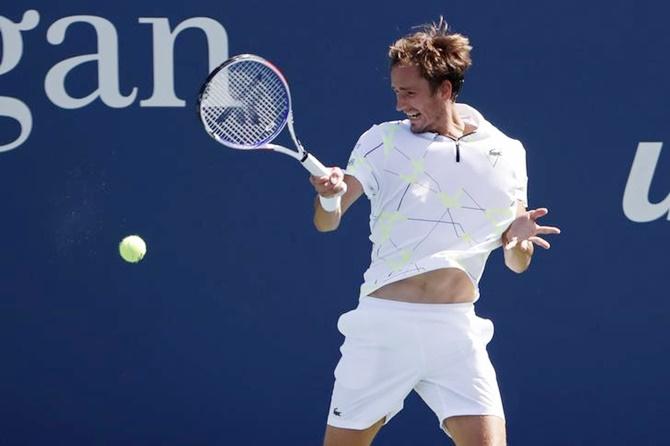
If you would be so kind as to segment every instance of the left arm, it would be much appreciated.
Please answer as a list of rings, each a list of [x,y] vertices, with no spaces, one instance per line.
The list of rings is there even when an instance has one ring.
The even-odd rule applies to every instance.
[[[543,208],[527,211],[521,202],[517,202],[516,218],[502,235],[502,240],[504,251],[504,256],[505,264],[508,268],[517,273],[522,273],[527,270],[531,262],[535,244],[545,249],[549,249],[550,245],[547,241],[537,235],[540,234],[560,234],[560,229],[556,227],[538,225],[536,220],[544,216],[548,213],[547,209]]]

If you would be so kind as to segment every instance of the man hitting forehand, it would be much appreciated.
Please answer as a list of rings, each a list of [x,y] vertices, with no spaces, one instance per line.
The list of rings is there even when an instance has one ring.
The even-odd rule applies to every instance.
[[[390,47],[391,86],[397,98],[396,109],[404,115],[404,120],[375,124],[360,137],[352,152],[345,172],[334,166],[329,176],[309,178],[320,197],[331,197],[345,191],[338,209],[327,213],[316,198],[314,222],[319,231],[334,231],[348,208],[364,193],[370,202],[371,263],[365,273],[357,308],[340,316],[337,327],[345,337],[337,367],[325,438],[325,446],[348,446],[369,445],[380,428],[402,409],[405,397],[414,389],[434,412],[442,428],[458,446],[505,445],[506,439],[504,414],[496,376],[485,347],[493,336],[493,323],[476,315],[473,307],[479,296],[478,285],[490,252],[503,245],[505,264],[518,274],[528,269],[535,245],[548,249],[550,244],[540,235],[560,233],[558,228],[538,225],[537,220],[548,212],[545,208],[527,210],[527,178],[524,145],[508,137],[484,118],[475,108],[455,101],[471,62],[469,39],[449,31],[442,18],[439,22],[398,40]]]

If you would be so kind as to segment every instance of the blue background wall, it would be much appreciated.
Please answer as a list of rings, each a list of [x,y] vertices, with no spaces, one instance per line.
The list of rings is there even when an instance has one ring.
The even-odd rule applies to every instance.
[[[340,338],[335,326],[339,314],[355,306],[358,288],[369,257],[367,202],[356,203],[337,232],[319,235],[310,224],[313,194],[304,169],[284,156],[230,151],[212,141],[201,129],[194,110],[196,93],[209,68],[205,35],[195,29],[181,33],[175,46],[175,91],[186,107],[140,107],[153,90],[151,25],[137,23],[139,17],[167,17],[172,27],[191,17],[212,17],[227,30],[229,55],[254,52],[278,63],[292,86],[297,130],[304,144],[327,164],[344,164],[357,137],[373,123],[398,118],[389,84],[385,49],[396,38],[444,14],[454,30],[471,37],[474,62],[461,97],[508,134],[522,140],[527,148],[530,206],[551,209],[544,222],[563,228],[549,252],[538,252],[528,273],[518,276],[505,269],[499,250],[489,259],[477,312],[496,321],[496,334],[488,349],[497,367],[507,413],[510,445],[665,445],[669,433],[668,351],[670,223],[665,216],[643,224],[630,221],[622,211],[622,197],[639,141],[668,141],[668,7],[661,2],[437,2],[293,2],[135,1],[116,5],[81,1],[3,2],[0,15],[17,23],[27,9],[39,10],[40,24],[23,34],[23,56],[16,68],[0,76],[0,96],[19,98],[32,110],[33,129],[26,143],[0,155],[0,445],[88,444],[105,445],[321,444]],[[109,19],[118,33],[120,90],[125,96],[136,86],[139,97],[126,108],[112,108],[97,100],[83,108],[66,110],[49,101],[44,88],[45,73],[61,60],[98,51],[92,26],[73,24],[61,46],[47,43],[46,30],[60,18],[85,14]],[[413,395],[402,413],[378,435],[380,445],[431,445],[447,443],[431,412]],[[74,69],[65,82],[70,95],[83,97],[97,88],[97,65],[91,62]],[[130,232],[142,235],[150,249],[139,265],[125,264],[116,253],[119,240]],[[656,204],[670,193],[670,155],[665,151],[659,159],[648,200]],[[7,144],[20,134],[17,120],[0,116],[0,144]]]

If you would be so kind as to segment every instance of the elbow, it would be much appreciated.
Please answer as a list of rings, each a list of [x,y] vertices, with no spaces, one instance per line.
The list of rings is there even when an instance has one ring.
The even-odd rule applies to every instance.
[[[315,219],[314,221],[314,225],[317,231],[323,233],[335,231],[337,229],[338,225],[326,225],[324,224],[319,222]]]

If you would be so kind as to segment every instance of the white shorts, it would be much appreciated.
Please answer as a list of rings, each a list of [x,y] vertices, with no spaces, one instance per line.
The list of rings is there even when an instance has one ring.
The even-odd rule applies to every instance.
[[[384,417],[386,423],[402,409],[404,399],[414,389],[436,415],[441,427],[446,418],[461,415],[494,415],[505,419],[495,372],[485,347],[494,335],[492,321],[476,316],[473,304],[416,304],[362,296],[357,308],[342,315],[338,321],[338,329],[346,338],[340,349],[342,356],[335,370],[335,381],[327,423],[331,426],[352,429],[366,429]]]

